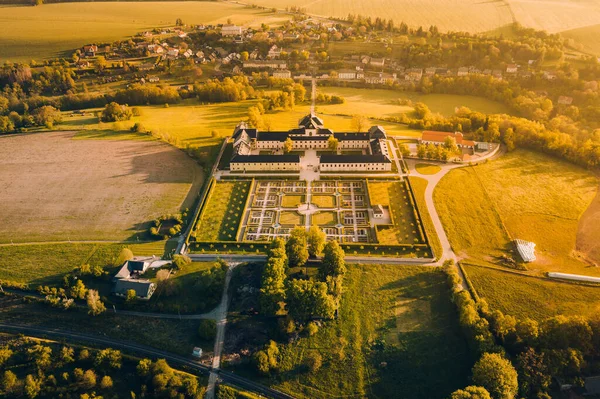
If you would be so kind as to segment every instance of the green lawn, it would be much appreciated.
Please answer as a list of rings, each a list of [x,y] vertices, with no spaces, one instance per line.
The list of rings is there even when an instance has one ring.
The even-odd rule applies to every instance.
[[[162,311],[172,313],[202,313],[212,310],[220,301],[220,295],[215,297],[207,297],[207,293],[200,290],[195,285],[201,272],[215,267],[215,262],[195,262],[185,266],[183,270],[173,272],[169,279],[174,286],[171,294],[159,287],[151,299],[147,306],[142,302],[140,310],[149,310]]]
[[[338,224],[337,212],[321,212],[323,211],[316,213],[311,216],[311,221],[313,225],[322,226],[320,227],[329,226],[334,226]]]
[[[0,296],[0,318],[5,323],[11,323],[24,325],[41,326],[45,328],[59,328],[72,331],[104,336],[120,340],[135,342],[182,355],[189,356],[194,346],[200,346],[206,351],[211,351],[213,347],[213,342],[201,341],[197,336],[197,330],[200,323],[196,320],[181,320],[173,319],[163,320],[153,318],[122,316],[109,312],[97,317],[90,317],[86,311],[72,311],[68,312],[52,308],[46,304],[28,303],[18,297]]]
[[[548,156],[523,150],[519,150],[506,155],[498,160],[474,167],[456,169],[443,178],[434,192],[436,206],[455,252],[479,262],[492,262],[509,248],[510,238],[519,238],[535,242],[537,261],[527,265],[528,269],[538,273],[549,271],[600,275],[599,271],[574,257],[579,219],[591,202],[597,191],[597,180],[591,172]]]
[[[234,241],[236,238],[236,234],[244,209],[250,186],[250,181],[225,181],[215,183],[207,200],[195,229],[195,234],[197,241]]]
[[[178,104],[170,104],[168,109],[161,105],[157,106],[140,106],[142,115],[125,122],[105,123],[99,123],[97,118],[86,116],[77,116],[71,117],[69,113],[65,113],[64,122],[56,128],[67,130],[83,130],[78,136],[84,138],[127,138],[144,139],[144,135],[133,135],[127,130],[137,122],[142,123],[146,129],[167,136],[178,138],[183,146],[187,144],[200,147],[213,147],[219,144],[219,138],[212,138],[212,132],[216,131],[220,137],[224,137],[232,134],[234,128],[239,121],[247,118],[249,107],[256,105],[256,100],[249,100],[237,102],[209,104],[203,105],[194,100],[186,100]],[[299,120],[311,111],[308,103],[296,105],[293,110],[276,110],[265,115],[264,119],[270,122],[272,130],[288,130],[296,127]],[[334,115],[335,109],[328,109],[334,105],[323,105],[317,107],[317,112],[323,112],[322,116],[326,127],[336,131],[352,131],[352,116],[342,116]],[[377,120],[370,120],[371,125],[382,125],[390,135],[398,135],[420,137],[422,132],[410,129],[405,125]],[[361,107],[360,99],[356,99],[355,107]]]
[[[295,226],[302,225],[304,222],[304,217],[301,215],[294,211],[293,212],[287,211],[281,211],[280,214],[279,220],[279,224],[284,225],[291,225]]]
[[[553,281],[543,278],[524,276],[480,266],[464,265],[465,270],[479,296],[486,299],[492,309],[499,309],[505,313],[523,318],[528,317],[540,320],[560,314],[590,316],[598,314],[600,310],[600,288]]]
[[[414,193],[417,204],[421,215],[421,219],[431,247],[435,257],[439,258],[442,254],[442,247],[429,213],[424,197],[426,188],[428,184],[426,179],[410,176],[409,180]]]
[[[398,105],[398,99],[408,99],[414,102],[423,102],[429,107],[431,111],[446,116],[454,115],[456,107],[465,106],[475,111],[490,114],[505,113],[510,114],[509,108],[500,103],[480,97],[473,96],[446,94],[430,94],[424,95],[420,93],[380,89],[361,89],[337,87],[323,87],[318,89],[325,93],[339,95],[346,99],[346,104],[319,106],[317,107],[328,113],[353,114],[362,114],[367,116],[380,117],[399,116],[399,114],[412,111],[412,107]],[[405,133],[401,135],[411,135]]]
[[[320,208],[334,208],[337,206],[336,201],[336,197],[331,195],[312,195],[311,198],[311,203],[315,205]]]
[[[113,267],[120,266],[115,263],[121,250],[126,247],[130,249],[135,256],[147,256],[156,255],[159,259],[163,254],[165,246],[165,241],[158,241],[154,243],[128,244],[71,244],[67,243],[0,246],[0,280],[29,284],[33,288],[39,285],[52,285],[61,286],[63,276],[82,264],[89,264],[93,266],[101,266],[111,273],[115,271]]]
[[[418,163],[415,167],[417,171],[418,172],[425,175],[432,175],[438,173],[441,169],[442,168],[438,165],[431,164]]]
[[[53,244],[49,245],[30,245],[4,246],[0,247],[0,280],[22,283],[27,283],[35,286],[42,285],[60,284],[64,274],[69,272],[76,267],[87,262],[97,248],[97,244]]]
[[[281,201],[281,206],[285,208],[297,208],[300,204],[304,203],[304,195],[284,195],[284,196]]]
[[[373,398],[447,398],[451,392],[467,383],[468,372],[471,365],[464,339],[458,326],[456,312],[450,301],[444,275],[439,269],[409,266],[371,265],[350,265],[346,274],[339,319],[327,322],[314,337],[301,336],[299,340],[290,344],[280,344],[280,372],[271,379],[260,379],[248,370],[239,370],[260,381],[290,393],[294,397],[315,399],[340,397]],[[323,358],[323,367],[315,374],[305,371],[302,365],[304,358],[309,352],[318,352]],[[246,326],[245,334],[253,334],[255,319],[247,318],[229,333],[238,335],[237,329]],[[257,326],[256,333],[266,328]],[[234,299],[233,308],[239,306]]]
[[[402,181],[368,181],[368,187],[370,203],[374,205],[378,204],[389,207],[393,225],[391,226],[377,226],[377,237],[379,243],[388,245],[409,244],[422,243],[418,231],[418,225],[413,213],[413,208],[410,201],[409,194]]]
[[[260,24],[260,20],[271,18],[274,14],[262,10],[224,2],[196,2],[174,1],[169,3],[149,2],[72,3],[46,4],[42,7],[16,6],[0,5],[0,61],[27,61],[58,57],[70,58],[75,49],[90,43],[106,43],[127,38],[139,32],[157,27],[174,26],[177,18],[182,18],[186,24],[212,23],[210,24],[226,23],[229,18],[235,23],[247,23],[252,21]]]

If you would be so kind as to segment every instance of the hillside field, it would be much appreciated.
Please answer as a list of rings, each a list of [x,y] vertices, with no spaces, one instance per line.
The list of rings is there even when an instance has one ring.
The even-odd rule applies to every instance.
[[[72,130],[81,130],[77,137],[84,138],[109,138],[113,137],[132,138],[141,137],[127,133],[129,129],[136,122],[141,122],[146,129],[177,137],[185,144],[203,147],[219,145],[219,140],[212,137],[213,129],[221,137],[229,136],[240,121],[248,119],[248,108],[256,104],[256,100],[202,105],[192,100],[187,100],[179,104],[171,105],[167,108],[163,106],[141,106],[142,116],[132,118],[131,121],[112,123],[98,123],[97,117],[86,117],[65,115],[64,122],[57,128]],[[298,105],[292,110],[277,110],[264,115],[264,119],[270,121],[272,130],[289,130],[297,127],[300,119],[311,111],[308,104]],[[334,111],[330,111],[332,105],[318,105],[317,111],[325,122],[325,126],[336,131],[352,131],[352,117],[333,115]],[[371,120],[369,125],[380,125],[384,127],[388,134],[419,137],[422,132],[410,129],[405,125],[377,120]],[[363,108],[364,114],[369,115],[368,109]]]
[[[140,232],[147,229],[149,222],[161,215],[176,212],[191,207],[202,180],[202,173],[197,163],[182,152],[168,145],[155,141],[125,140],[72,140],[75,132],[54,132],[50,133],[15,135],[0,138],[0,201],[3,205],[0,210],[0,242],[16,242],[86,240],[119,240],[132,239]]]
[[[555,281],[535,277],[523,276],[508,272],[474,265],[464,265],[464,269],[479,296],[486,299],[492,310],[498,309],[505,313],[521,318],[528,317],[539,321],[560,314],[590,316],[597,314],[600,309],[600,288]]]
[[[510,249],[510,239],[519,238],[535,242],[537,261],[527,265],[528,269],[535,273],[551,271],[596,275],[600,275],[600,271],[584,262],[575,251],[580,218],[589,206],[597,192],[597,180],[592,173],[563,161],[544,155],[523,150],[517,150],[491,162],[473,167],[454,170],[442,179],[434,193],[437,208],[451,243],[457,255],[481,262],[496,262],[496,258]],[[590,229],[586,234],[593,234],[595,230]]]
[[[464,106],[476,111],[488,114],[511,114],[510,110],[504,105],[498,102],[479,97],[473,96],[446,94],[429,94],[425,95],[418,93],[379,89],[362,89],[338,87],[322,87],[318,89],[327,94],[343,96],[346,100],[345,104],[322,106],[317,108],[324,108],[327,112],[339,114],[363,114],[367,116],[378,116],[383,117],[398,116],[402,113],[412,112],[412,107],[398,105],[398,99],[410,99],[413,103],[422,102],[426,104],[432,112],[448,116],[454,115],[456,108]]]
[[[46,4],[40,7],[0,5],[0,64],[6,60],[17,61],[26,61],[58,57],[69,57],[75,49],[89,43],[102,43],[125,39],[139,32],[157,27],[174,26],[176,18],[182,18],[186,24],[226,23],[229,18],[235,23],[255,25],[263,19],[270,23],[274,14],[265,11],[227,2],[192,1],[146,2],[95,2]]]

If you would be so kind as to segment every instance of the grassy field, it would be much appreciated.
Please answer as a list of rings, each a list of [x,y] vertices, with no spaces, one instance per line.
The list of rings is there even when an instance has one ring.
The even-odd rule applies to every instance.
[[[263,19],[269,22],[274,14],[261,10],[225,2],[194,2],[175,1],[167,3],[150,2],[69,3],[46,4],[42,7],[16,6],[0,6],[0,61],[25,61],[58,57],[69,57],[75,49],[90,43],[104,43],[124,39],[139,32],[157,27],[174,26],[176,18],[182,18],[186,24],[226,23],[229,18],[235,23],[260,25]]]
[[[220,300],[220,296],[214,297],[207,297],[206,293],[196,287],[195,284],[199,276],[202,271],[211,269],[216,266],[214,262],[194,262],[185,266],[184,269],[171,274],[170,278],[171,282],[174,286],[174,295],[169,296],[167,292],[158,288],[148,304],[141,304],[140,310],[151,311],[161,311],[173,313],[201,313],[209,311],[217,305]]]
[[[357,0],[344,1],[340,0],[331,0],[306,3],[302,5],[309,13],[327,17],[329,16],[346,17],[349,13],[367,16],[391,18],[398,24],[403,21],[412,26],[424,26],[437,25],[440,30],[479,32],[487,31],[512,22],[510,11],[503,2],[482,2],[471,0],[457,2],[450,0],[404,0],[399,2],[391,0],[375,0],[368,2]],[[252,2],[262,6],[283,8],[298,4],[292,0],[257,0]]]
[[[442,253],[442,247],[429,213],[425,200],[425,193],[428,183],[426,179],[410,176],[409,180],[414,193],[417,204],[421,215],[421,219],[431,247],[435,257],[440,257]]]
[[[164,240],[151,243],[133,244],[105,244],[99,243],[79,244],[73,243],[20,245],[8,246],[0,246],[0,280],[31,284],[32,288],[38,285],[60,285],[64,275],[82,264],[98,265],[109,269],[114,266],[121,249],[127,247],[133,252],[134,256],[162,256],[166,245]]]
[[[304,219],[302,215],[301,215],[296,212],[282,211],[280,214],[279,220],[279,224],[283,225],[287,225],[298,226],[303,224],[304,223]]]
[[[0,210],[0,242],[22,242],[68,240],[116,240],[133,239],[148,228],[149,222],[162,214],[175,213],[192,206],[194,199],[194,187],[198,188],[202,181],[201,171],[196,162],[175,148],[156,141],[103,141],[101,146],[96,140],[72,140],[75,132],[53,132],[40,134],[27,134],[0,138],[0,201],[3,205]]]
[[[340,114],[363,114],[367,116],[381,117],[396,116],[402,113],[410,112],[413,108],[405,106],[398,105],[398,99],[409,99],[415,102],[424,102],[432,112],[439,113],[445,116],[453,115],[457,107],[466,106],[473,110],[488,114],[505,113],[510,114],[509,108],[500,103],[479,97],[447,94],[430,94],[424,95],[419,93],[403,92],[381,89],[361,89],[337,87],[323,87],[318,89],[328,94],[343,96],[347,103],[336,105],[318,106],[318,109],[322,109],[326,112]]]
[[[369,200],[371,204],[379,204],[389,208],[393,223],[393,226],[377,226],[377,235],[379,243],[388,245],[407,244],[422,243],[418,232],[418,228],[416,220],[413,214],[413,209],[410,203],[409,194],[403,183],[396,181],[368,181]]]
[[[479,266],[465,265],[464,267],[478,294],[489,302],[492,309],[499,309],[505,313],[523,318],[528,317],[539,320],[559,314],[592,316],[600,312],[600,288],[552,281],[540,278],[517,275],[512,273]]]
[[[579,1],[563,0],[541,1],[517,0],[506,0],[517,21],[526,26],[554,33],[598,24],[600,20],[600,4],[592,0],[583,0]]]
[[[136,122],[142,123],[146,129],[162,134],[172,136],[180,139],[182,144],[204,147],[216,146],[220,140],[212,137],[212,132],[216,131],[220,137],[231,135],[236,124],[243,120],[247,119],[248,108],[256,104],[256,100],[202,105],[194,100],[186,100],[179,104],[170,105],[167,109],[163,106],[145,106],[139,107],[142,111],[142,116],[135,117],[129,122],[106,123],[98,123],[97,118],[65,115],[64,122],[57,128],[72,130],[82,130],[78,136],[84,138],[105,138],[118,137],[129,138],[134,137],[128,130]],[[270,122],[272,130],[287,130],[297,127],[299,120],[310,112],[310,106],[306,104],[297,105],[293,110],[280,110],[269,113],[263,117]],[[332,115],[335,109],[330,109],[336,105],[322,105],[317,107],[317,111],[323,113],[322,117],[326,127],[338,131],[352,131],[352,117]],[[376,120],[371,120],[372,125],[382,125],[390,135],[411,135],[419,138],[421,131],[409,129],[404,125]],[[352,105],[347,101],[347,105],[355,107],[361,107],[360,99],[357,104]],[[144,136],[136,136],[135,138],[144,138]]]
[[[416,170],[420,173],[426,175],[432,175],[438,173],[441,169],[440,165],[430,164],[419,163],[415,165]]]
[[[524,151],[515,151],[495,161],[474,167],[454,170],[441,180],[434,194],[437,208],[449,238],[456,252],[463,256],[485,262],[491,262],[508,249],[510,238],[519,238],[535,242],[537,261],[527,266],[533,272],[557,271],[585,274],[600,275],[600,271],[582,262],[575,251],[579,220],[595,196],[597,189],[597,179],[589,172],[565,162],[540,154]]]
[[[388,265],[350,265],[344,280],[344,289],[339,318],[326,323],[313,338],[301,333],[301,338],[292,344],[279,344],[281,354],[280,373],[274,378],[261,380],[289,393],[295,397],[317,399],[339,397],[399,398],[440,399],[448,397],[450,393],[467,382],[468,371],[471,363],[457,321],[457,316],[449,298],[444,276],[439,269],[407,266],[401,268]],[[241,341],[260,345],[261,338],[255,335],[267,330],[265,325],[256,325],[257,319],[247,317],[228,326],[227,342]],[[310,352],[318,352],[323,358],[323,367],[316,373],[306,372],[302,365],[304,359]],[[238,299],[234,299],[233,308],[239,308]],[[240,373],[253,373],[249,370],[239,370]],[[386,362],[388,367],[381,367],[382,362]],[[252,378],[258,378],[253,374],[248,374]]]
[[[281,206],[285,208],[295,208],[299,206],[300,204],[304,203],[304,196],[302,195],[286,195],[282,198],[281,202]]]
[[[322,227],[327,226],[334,226],[338,224],[337,212],[319,212],[311,216],[311,221],[313,225],[317,225]]]
[[[198,241],[231,241],[236,239],[235,235],[239,225],[244,209],[250,186],[250,181],[240,181],[238,182],[220,182],[215,184],[212,189],[209,200],[205,205],[200,218],[197,224],[195,234]]]
[[[312,195],[311,198],[311,203],[321,208],[332,208],[336,207],[336,199],[334,196],[330,195]]]
[[[104,336],[120,340],[133,342],[184,355],[190,355],[194,346],[201,346],[206,351],[212,351],[213,342],[203,341],[196,337],[199,324],[198,320],[181,320],[173,319],[165,320],[141,317],[124,317],[108,312],[98,317],[91,317],[84,311],[74,311],[66,312],[62,310],[54,309],[45,304],[29,303],[18,297],[2,296],[0,300],[0,318],[6,323],[35,326],[42,326],[46,328],[60,328],[72,331]]]
[[[583,50],[587,52],[595,54],[600,56],[600,24],[597,25],[587,26],[584,27],[566,31],[561,33],[562,36],[572,39],[584,46]]]

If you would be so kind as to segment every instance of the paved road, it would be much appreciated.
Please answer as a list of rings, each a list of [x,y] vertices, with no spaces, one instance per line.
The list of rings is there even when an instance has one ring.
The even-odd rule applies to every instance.
[[[214,311],[216,316],[217,328],[214,347],[212,365],[212,369],[209,376],[209,379],[205,399],[214,399],[215,393],[216,383],[218,379],[218,373],[220,369],[221,354],[224,345],[225,331],[229,299],[228,290],[232,275],[233,270],[239,263],[231,262],[227,271],[220,305]]]
[[[440,266],[447,260],[452,260],[456,263],[459,259],[453,250],[438,214],[433,197],[434,190],[441,179],[449,172],[453,169],[467,166],[467,164],[440,164],[441,171],[433,175],[425,175],[418,172],[415,167],[416,163],[425,163],[428,161],[418,160],[407,160],[411,175],[422,178],[429,181],[424,195],[426,204],[434,226],[442,247],[442,253],[439,259],[434,265]],[[494,151],[478,159],[475,163],[485,162],[488,159],[493,159],[502,155],[504,151],[498,146]],[[467,289],[464,276],[460,268],[456,264],[456,269],[462,281],[463,289]]]
[[[188,358],[139,344],[93,335],[73,332],[59,329],[51,329],[39,327],[26,326],[0,323],[0,331],[12,333],[20,333],[35,337],[74,341],[107,347],[115,348],[156,359],[162,358],[173,364],[183,365],[193,370],[205,374],[214,370],[209,367]],[[222,381],[236,385],[243,389],[276,399],[293,399],[293,397],[284,393],[256,383],[250,380],[232,373],[221,370],[216,370],[215,372]]]

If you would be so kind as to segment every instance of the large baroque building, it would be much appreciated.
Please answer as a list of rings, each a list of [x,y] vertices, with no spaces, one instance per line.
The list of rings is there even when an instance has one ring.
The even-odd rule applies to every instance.
[[[319,165],[311,165],[323,172],[350,171],[391,171],[391,161],[387,144],[387,137],[384,128],[380,126],[372,126],[367,133],[337,133],[324,127],[323,121],[316,115],[311,113],[300,120],[298,128],[287,131],[275,132],[260,132],[256,129],[249,128],[242,121],[235,129],[232,137],[233,141],[233,154],[230,164],[230,170],[237,172],[266,171],[299,171],[301,167],[300,155],[284,154],[284,145],[287,140],[292,140],[292,152],[311,150],[327,151],[330,147],[331,137],[337,141],[337,150],[343,154],[332,153],[318,156]]]

